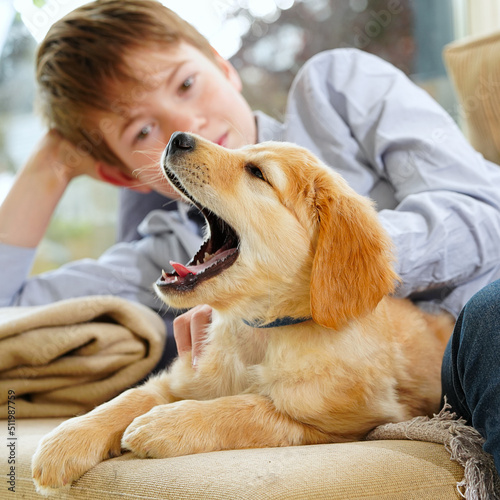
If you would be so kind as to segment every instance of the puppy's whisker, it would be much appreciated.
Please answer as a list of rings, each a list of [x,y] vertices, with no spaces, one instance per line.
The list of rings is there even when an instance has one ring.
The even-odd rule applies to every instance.
[[[147,164],[137,168],[132,171],[132,174],[137,177],[143,174],[144,173],[158,175],[162,176],[162,171],[159,162],[154,162]]]
[[[242,140],[243,138],[244,140],[245,136],[241,130],[240,127],[235,127],[226,119],[224,119],[224,122],[229,125],[232,125],[233,129],[238,135]]]
[[[136,187],[145,186],[152,186],[156,184],[163,184],[168,182],[163,175],[160,169],[155,164],[151,164],[136,169],[132,171],[132,175],[138,179],[141,178],[142,182],[140,184],[136,184]]]
[[[136,176],[134,177],[139,177],[143,172],[150,171],[152,167],[150,166],[146,166],[148,167],[143,167],[137,168],[132,171],[132,175]]]
[[[133,171],[133,175],[137,177],[141,176],[144,178],[149,178],[153,179],[155,178],[159,179],[163,178],[163,174],[161,170],[154,167],[151,168],[137,169]]]
[[[159,141],[158,141],[160,145],[162,145],[162,147],[154,148],[150,148],[146,150],[139,150],[139,149],[134,151],[133,154],[139,154],[145,156],[155,163],[159,163],[162,154],[164,150],[164,147],[161,142]]]

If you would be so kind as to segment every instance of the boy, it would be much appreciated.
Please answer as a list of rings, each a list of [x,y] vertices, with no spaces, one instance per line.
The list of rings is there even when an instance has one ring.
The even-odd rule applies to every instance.
[[[154,0],[102,0],[82,7],[54,25],[38,51],[37,74],[42,112],[52,130],[22,170],[0,211],[0,262],[3,278],[0,287],[0,305],[25,305],[48,302],[72,296],[113,293],[158,308],[151,286],[170,261],[186,262],[200,243],[199,227],[188,208],[179,203],[177,211],[162,197],[152,198],[151,189],[172,199],[173,194],[159,172],[158,159],[172,132],[178,130],[194,132],[231,149],[263,140],[288,140],[309,148],[330,166],[340,172],[357,191],[376,200],[382,222],[395,243],[397,258],[396,269],[403,280],[397,294],[412,297],[428,308],[442,308],[457,316],[465,303],[476,291],[500,276],[500,170],[473,151],[446,113],[396,69],[374,56],[348,49],[321,53],[304,66],[291,89],[285,123],[281,124],[260,113],[253,114],[240,94],[241,82],[232,66],[217,55],[196,31]],[[124,197],[124,212],[147,215],[139,227],[141,239],[117,244],[96,261],[73,262],[53,272],[27,278],[33,255],[56,205],[71,178],[84,173],[146,195],[139,203],[130,193]],[[206,310],[192,325],[192,312],[176,325],[180,352],[190,348],[190,329],[195,339],[210,313]],[[121,234],[134,234],[135,223],[126,218]]]

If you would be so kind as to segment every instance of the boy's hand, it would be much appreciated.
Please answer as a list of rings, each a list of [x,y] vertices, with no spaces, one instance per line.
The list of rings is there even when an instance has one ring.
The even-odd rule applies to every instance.
[[[51,168],[61,179],[67,182],[80,175],[85,174],[97,178],[97,164],[95,159],[86,151],[79,148],[61,136],[61,134],[55,130],[50,130],[40,141],[35,149],[30,160],[35,160],[39,168]]]
[[[193,367],[196,367],[197,361],[202,351],[203,342],[206,338],[207,328],[211,322],[212,308],[207,305],[199,305],[179,316],[173,322],[174,336],[179,356],[189,352],[192,352],[192,361]]]

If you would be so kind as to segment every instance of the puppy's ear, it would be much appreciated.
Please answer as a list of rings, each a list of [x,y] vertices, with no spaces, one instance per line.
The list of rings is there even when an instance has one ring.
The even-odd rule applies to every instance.
[[[315,210],[319,226],[317,245],[313,261],[310,292],[312,317],[318,324],[335,329],[341,329],[350,320],[365,315],[374,309],[383,296],[393,291],[395,283],[398,278],[393,269],[391,261],[390,241],[378,220],[377,215],[369,200],[355,193],[339,175],[336,179],[327,173],[323,173],[315,179]]]

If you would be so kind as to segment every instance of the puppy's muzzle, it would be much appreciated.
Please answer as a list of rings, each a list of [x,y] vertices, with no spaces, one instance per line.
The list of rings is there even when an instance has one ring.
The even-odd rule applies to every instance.
[[[189,180],[191,170],[196,169],[196,153],[204,149],[203,139],[184,132],[173,133],[161,159],[161,166],[168,181],[185,199],[197,207],[205,217],[208,227],[208,237],[190,262],[186,265],[172,261],[169,262],[175,270],[170,273],[162,272],[162,276],[156,281],[156,288],[162,295],[189,292],[201,283],[220,274],[235,262],[239,254],[239,238],[234,229],[212,210],[207,208],[191,194],[192,183],[186,182],[186,178]],[[185,155],[191,153],[195,153],[187,159]],[[210,145],[214,148],[222,148],[214,144]]]

